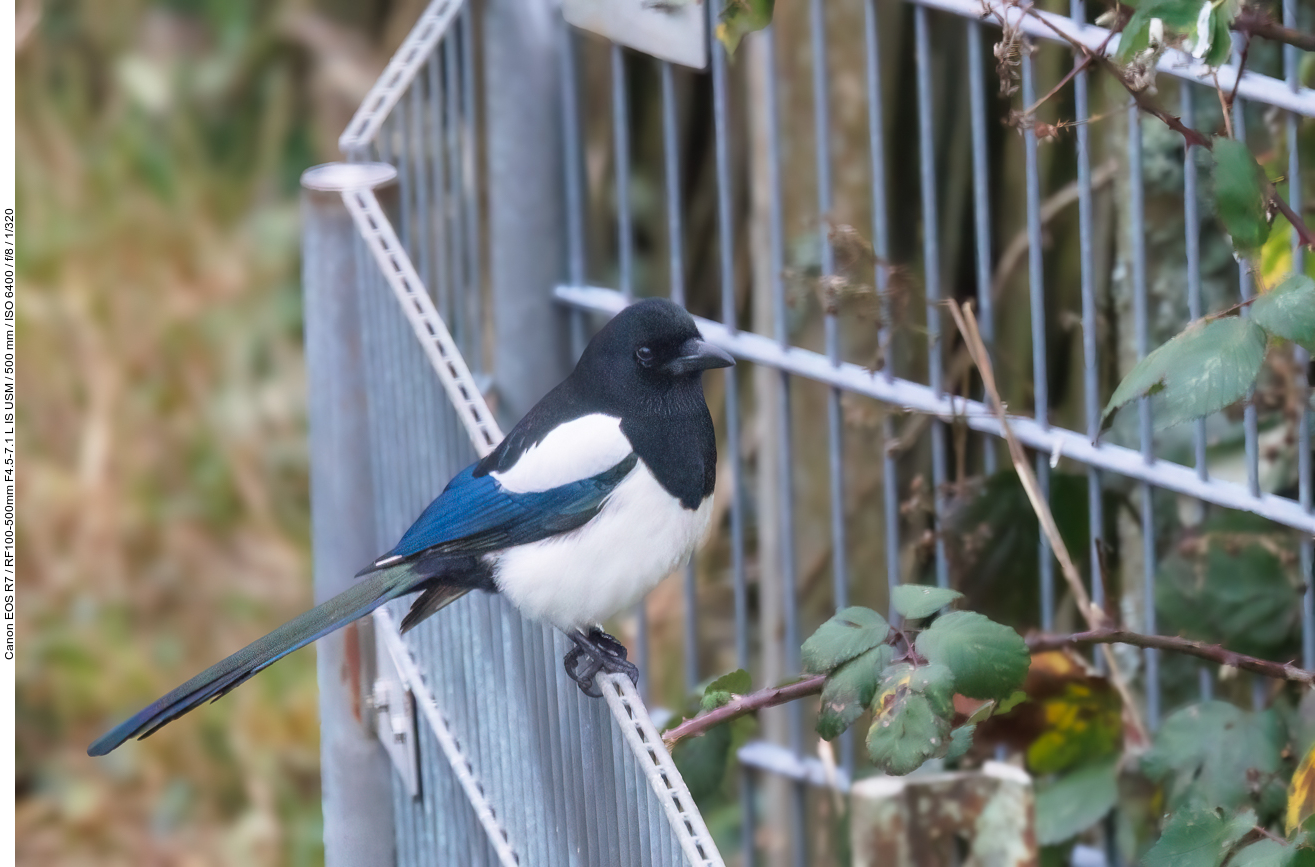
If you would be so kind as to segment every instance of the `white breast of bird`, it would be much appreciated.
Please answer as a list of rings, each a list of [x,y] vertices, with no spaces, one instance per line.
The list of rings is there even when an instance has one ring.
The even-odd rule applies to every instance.
[[[662,487],[641,459],[611,493],[596,516],[577,530],[532,543],[511,548],[494,556],[493,572],[498,587],[526,616],[553,624],[564,631],[586,630],[630,608],[666,576],[685,564],[705,537],[710,525],[713,498],[709,494],[695,511],[686,508]]]

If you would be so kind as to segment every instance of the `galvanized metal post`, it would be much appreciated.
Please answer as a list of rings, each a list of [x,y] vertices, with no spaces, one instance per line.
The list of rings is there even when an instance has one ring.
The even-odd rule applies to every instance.
[[[303,270],[315,601],[323,601],[349,587],[357,570],[377,554],[358,298],[355,228],[339,191],[347,188],[379,186],[396,176],[390,167],[373,164],[333,164],[311,168],[302,176]],[[320,640],[316,646],[320,703],[325,862],[328,866],[392,865],[395,861],[390,764],[370,725],[372,715],[362,699],[372,680],[373,639],[368,619]]]
[[[506,422],[514,422],[566,374],[570,364],[567,313],[554,302],[551,288],[566,275],[565,206],[561,125],[562,121],[559,45],[559,4],[553,0],[488,0],[483,7],[483,58],[488,226],[491,296],[494,311],[492,350],[498,412]]]

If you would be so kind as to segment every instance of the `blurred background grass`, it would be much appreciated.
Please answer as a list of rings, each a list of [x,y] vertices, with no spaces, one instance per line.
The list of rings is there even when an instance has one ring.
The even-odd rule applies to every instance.
[[[419,2],[176,0],[172,2],[41,0],[19,3],[18,120],[20,467],[17,849],[23,864],[314,864],[322,862],[316,693],[312,652],[298,653],[214,706],[99,761],[85,756],[86,745],[106,727],[309,605],[310,595],[304,379],[301,345],[297,180],[305,166],[337,157],[336,136],[423,5]]]

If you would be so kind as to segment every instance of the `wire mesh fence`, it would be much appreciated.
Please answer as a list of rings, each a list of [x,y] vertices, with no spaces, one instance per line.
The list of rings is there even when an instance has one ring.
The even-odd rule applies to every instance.
[[[735,665],[764,685],[798,673],[810,597],[826,596],[825,609],[880,599],[898,582],[957,583],[952,531],[968,478],[998,471],[1001,426],[976,382],[963,374],[943,299],[974,300],[986,343],[1001,366],[1014,434],[1035,453],[1035,473],[1048,496],[1078,497],[1091,599],[1153,633],[1165,514],[1241,509],[1298,532],[1301,580],[1312,575],[1311,421],[1306,358],[1298,349],[1296,419],[1247,403],[1239,421],[1216,415],[1172,436],[1153,434],[1149,403],[1101,438],[1101,409],[1121,371],[1186,322],[1252,296],[1252,275],[1210,259],[1196,148],[1165,148],[1131,103],[1093,113],[1090,72],[1076,70],[1066,38],[1096,50],[1107,42],[1078,0],[1067,17],[963,0],[836,6],[811,0],[804,11],[746,39],[734,61],[714,38],[705,76],[551,24],[559,114],[542,129],[544,147],[561,153],[561,200],[532,203],[555,219],[564,258],[555,297],[579,312],[568,325],[578,352],[594,313],[610,315],[641,293],[701,306],[703,333],[747,363],[725,379],[720,426],[725,508],[713,549],[683,576],[681,690]],[[480,733],[464,745],[493,805],[526,805],[503,825],[528,863],[641,863],[675,863],[677,847],[644,794],[605,710],[557,684],[562,638],[521,622],[500,600],[468,597],[419,629],[410,646],[455,730]],[[481,138],[480,50],[470,4],[433,2],[340,142],[351,159],[387,161],[398,168],[397,237],[482,390],[499,388],[486,339],[502,310],[490,308],[485,257],[517,256],[487,233],[487,141]],[[357,255],[378,542],[391,541],[475,452],[362,239]],[[809,786],[845,789],[861,771],[851,739],[841,739],[835,769],[810,746],[808,710],[798,701],[765,722],[763,738],[740,749],[739,836],[743,864],[767,849],[796,864],[812,863]],[[437,794],[415,801],[395,782],[395,814],[401,863],[495,863],[496,856],[429,739],[421,739],[422,790]],[[1301,212],[1300,118],[1315,116],[1315,92],[1300,86],[1295,48],[1278,58],[1283,78],[1221,69],[1217,87],[1236,90],[1235,129],[1287,145],[1289,202]],[[1024,106],[1059,84],[1072,114],[1062,138],[1032,124],[1001,135],[990,48],[1021,33],[1050,47],[1009,55]],[[1176,80],[1184,124],[1205,126],[1217,89],[1203,64],[1171,50],[1160,61],[1160,76]],[[1038,535],[1033,625],[1048,632],[1065,616],[1053,553]],[[1135,661],[1146,719],[1152,728],[1180,695],[1165,696],[1157,651],[1146,648]],[[1181,221],[1182,290],[1171,300],[1152,259],[1168,248],[1163,227]],[[632,636],[646,700],[659,693],[643,610]],[[1076,204],[1075,251],[1049,250],[1050,225],[1066,202]],[[1304,593],[1300,621],[1303,665],[1315,668],[1315,601]],[[858,324],[838,298],[866,280],[875,310]],[[892,69],[882,50],[911,37],[913,69]],[[728,600],[729,633],[700,616],[710,596]],[[481,721],[507,715],[528,738],[493,737]],[[540,798],[547,787],[569,778],[576,802]],[[1134,518],[1110,514],[1111,494],[1135,503]],[[858,426],[859,400],[877,403],[877,422]],[[655,126],[640,126],[635,105],[654,109]],[[1199,669],[1201,693],[1216,688],[1210,670]],[[577,730],[601,752],[581,751]],[[856,261],[855,236],[871,249]],[[555,290],[525,285],[526,298]],[[1304,267],[1294,239],[1292,270]],[[1015,225],[1021,245],[1003,243]]]

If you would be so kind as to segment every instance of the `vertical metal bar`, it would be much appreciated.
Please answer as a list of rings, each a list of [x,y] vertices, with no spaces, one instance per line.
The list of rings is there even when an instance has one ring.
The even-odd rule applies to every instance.
[[[621,45],[611,44],[613,135],[618,236],[619,288],[628,301],[633,298],[633,235],[630,199],[630,154],[625,59]]]
[[[830,223],[833,204],[826,27],[823,0],[810,0],[810,19],[819,234],[822,280],[834,275],[836,269],[834,249],[830,237]],[[842,390],[832,387],[828,392],[828,466],[829,470],[833,584],[833,604],[838,609],[847,607],[849,594],[847,567],[846,516],[844,489],[844,423],[841,402]],[[826,309],[824,321],[826,354],[834,365],[840,362],[839,325],[835,309]],[[840,764],[851,775],[854,764],[854,746],[852,737],[843,735],[840,739]]]
[[[1245,455],[1247,470],[1248,488],[1253,497],[1260,497],[1259,475],[1258,422],[1257,411],[1253,401],[1254,389],[1248,392],[1244,413]],[[1238,269],[1239,290],[1242,302],[1248,301],[1253,297],[1254,291],[1248,262],[1239,260]],[[1239,98],[1233,102],[1232,120],[1235,138],[1239,141],[1246,142],[1245,116],[1243,100]],[[1247,306],[1241,309],[1241,317],[1249,317],[1251,309]]]
[[[633,234],[630,195],[630,153],[625,59],[622,46],[612,43],[610,51],[612,88],[613,138],[618,236],[619,289],[628,301],[634,298],[633,277]],[[649,642],[647,611],[643,600],[634,607],[637,626],[635,662],[640,672],[639,692],[646,703],[650,700]]]
[[[719,14],[715,4],[708,2],[708,27],[713,93],[714,155],[716,165],[721,306],[722,322],[733,331],[737,329],[734,262],[735,242],[731,195],[732,178],[730,165],[726,53],[723,45],[714,35]],[[726,438],[731,477],[731,533],[736,661],[737,667],[748,671],[750,666],[749,621],[747,577],[745,566],[744,492],[741,474],[740,407],[737,377],[733,371],[726,376]],[[754,865],[754,838],[756,825],[752,792],[752,771],[742,767],[739,773],[741,861],[747,867]]]
[[[968,54],[973,176],[973,196],[976,275],[980,330],[988,355],[993,354],[994,336],[994,301],[992,294],[990,211],[990,194],[986,113],[985,79],[981,46],[981,25],[976,19],[966,21],[966,35]],[[988,476],[995,473],[997,466],[995,440],[987,436],[984,440],[983,467]]]
[[[1298,494],[1301,505],[1308,512],[1312,510],[1311,425],[1309,369],[1310,361],[1308,353],[1300,347],[1294,347],[1294,359],[1298,368],[1299,388],[1304,398],[1298,420]],[[1315,542],[1308,535],[1300,542],[1300,564],[1302,579],[1307,589],[1303,596],[1303,666],[1308,669],[1315,668],[1315,589],[1311,586],[1315,577]],[[1298,136],[1300,119],[1294,114],[1289,112],[1286,118],[1287,143],[1289,154],[1288,177],[1289,203],[1295,213],[1302,214],[1302,176]],[[1284,72],[1286,84],[1295,92],[1300,87],[1299,74],[1300,55],[1296,46],[1284,45]],[[1283,0],[1282,15],[1284,26],[1297,28],[1297,0]],[[1293,237],[1293,274],[1304,274],[1304,250],[1294,230]]]
[[[776,468],[781,488],[781,524],[780,528],[784,609],[784,659],[786,676],[798,673],[801,666],[795,561],[793,508],[794,496],[789,373],[780,370],[780,399],[777,423],[780,444],[780,465]],[[774,25],[762,31],[766,77],[766,94],[767,151],[769,160],[771,267],[774,308],[774,331],[778,343],[783,349],[789,346],[788,313],[784,282],[784,227],[778,109],[778,90]],[[792,789],[791,816],[791,843],[794,862],[801,867],[807,863],[804,783],[795,783]],[[787,709],[789,725],[788,746],[797,757],[803,754],[803,717],[801,703],[793,702]]]
[[[550,0],[485,0],[481,7],[481,60],[483,139],[490,144],[485,153],[488,249],[498,253],[488,259],[490,302],[496,311],[489,337],[501,413],[517,419],[563,378],[568,369],[567,321],[548,289],[566,273],[562,139],[556,5]]]
[[[1200,258],[1200,222],[1197,186],[1198,176],[1195,146],[1187,142],[1184,157],[1184,212],[1189,320],[1194,321],[1203,316]],[[1206,422],[1203,418],[1193,421],[1193,442],[1194,464],[1198,477],[1204,481],[1208,476],[1208,465],[1206,447]],[[1180,86],[1181,121],[1189,128],[1195,128],[1194,88],[1185,81]],[[1207,666],[1200,665],[1198,671],[1201,701],[1210,700],[1213,696],[1213,676]],[[1197,500],[1197,508],[1204,512],[1204,504]],[[1310,594],[1306,594],[1302,601],[1307,601]]]
[[[460,22],[462,92],[462,132],[464,195],[467,230],[467,301],[466,312],[469,322],[461,348],[469,366],[478,373],[484,369],[483,346],[483,291],[481,261],[481,243],[478,171],[476,149],[478,123],[478,108],[475,96],[474,26],[471,9],[473,4],[467,2],[462,6]]]
[[[931,58],[927,12],[923,6],[914,6],[916,75],[919,133],[920,184],[922,196],[929,384],[938,396],[942,391],[943,365],[941,339],[939,236],[934,136],[932,110]],[[944,513],[943,491],[948,477],[945,424],[934,419],[931,424],[932,475],[937,529],[935,544],[935,565],[937,585],[945,588],[949,583],[949,571],[941,523]]]
[[[1090,129],[1085,122],[1089,117],[1089,80],[1087,71],[1081,70],[1074,75],[1075,129],[1079,199],[1079,258],[1082,307],[1084,405],[1087,433],[1094,442],[1099,433],[1101,404],[1099,371],[1094,252],[1093,246],[1095,231],[1091,169]],[[1101,548],[1104,536],[1102,478],[1098,469],[1087,467],[1089,551],[1088,558],[1092,586],[1103,585],[1101,578]],[[1055,608],[1053,570],[1048,576],[1043,574],[1042,629],[1053,629]],[[1077,21],[1086,22],[1085,0],[1070,0],[1070,17]],[[1075,58],[1074,64],[1085,62],[1085,58]]]
[[[410,134],[411,113],[405,100],[398,100],[390,120],[397,150],[394,156],[394,163],[398,170],[398,180],[400,196],[398,235],[403,247],[410,252],[414,252],[413,227],[413,218],[414,210],[411,204],[415,194],[414,181],[409,157],[411,149]]]
[[[1041,218],[1039,165],[1035,130],[1029,127],[1024,132],[1029,279],[1029,293],[1031,324],[1033,384],[1035,416],[1039,424],[1048,428],[1048,385],[1043,248]],[[1054,574],[1051,548],[1044,534],[1039,534],[1039,567],[1043,604],[1043,628],[1052,613],[1044,605],[1054,599]],[[1021,96],[1025,106],[1036,102],[1034,64],[1030,55],[1024,53],[1021,64],[1022,75]],[[1048,456],[1037,454],[1036,459],[1036,476],[1044,496],[1049,500],[1050,490]],[[1100,583],[1093,580],[1093,599],[1095,587]]]
[[[445,113],[445,91],[440,60],[441,46],[429,63],[430,109],[432,120],[432,135],[430,139],[430,157],[433,168],[433,185],[434,235],[431,241],[438,256],[434,271],[433,283],[426,283],[437,310],[445,319],[450,316],[451,300],[459,288],[451,284],[451,270],[447,259],[449,246],[448,205],[448,185],[443,132]]]
[[[887,209],[884,123],[878,31],[877,0],[868,0],[865,4],[865,44],[870,152],[871,156],[873,246],[876,259],[874,280],[880,300],[882,313],[882,326],[879,338],[883,362],[883,373],[888,382],[894,378],[893,309],[888,292],[889,231]],[[885,411],[882,421],[882,439],[886,446],[883,461],[883,511],[888,594],[900,583],[898,480],[898,464],[888,446],[896,440],[892,414]],[[894,619],[895,613],[891,607],[887,613]]]
[[[680,170],[676,102],[672,64],[660,61],[661,108],[663,131],[663,150],[668,234],[670,299],[683,307],[686,303],[685,294],[683,247],[683,225],[680,194]],[[697,578],[694,560],[684,569],[684,633],[685,681],[687,691],[691,690],[700,682],[698,653]]]
[[[433,274],[432,217],[429,198],[431,190],[425,150],[423,143],[429,131],[427,127],[431,118],[427,118],[423,98],[424,79],[419,74],[408,90],[407,96],[411,106],[416,142],[412,152],[416,182],[417,204],[417,257],[419,274],[426,286],[431,285]]]
[[[1147,271],[1144,214],[1144,188],[1142,162],[1142,137],[1140,111],[1135,101],[1129,100],[1127,107],[1130,208],[1129,228],[1132,253],[1134,325],[1134,338],[1138,360],[1144,359],[1149,350],[1149,320],[1147,308]],[[1141,519],[1143,574],[1143,630],[1149,634],[1156,634],[1154,502],[1152,486],[1144,483],[1141,487]],[[1153,648],[1145,648],[1143,652],[1145,670],[1147,726],[1153,731],[1158,728],[1160,713],[1159,653]],[[1149,465],[1155,461],[1152,425],[1152,409],[1149,398],[1141,398],[1138,403],[1140,449],[1143,461]]]
[[[1188,303],[1190,319],[1194,321],[1203,315],[1202,302],[1200,258],[1200,223],[1197,187],[1198,177],[1196,161],[1197,147],[1189,143],[1185,146],[1184,171],[1184,216],[1186,233],[1185,248],[1187,264]],[[1205,418],[1194,421],[1194,462],[1199,476],[1203,481],[1208,477]],[[1195,109],[1192,85],[1185,82],[1180,85],[1182,121],[1188,128],[1195,128]]]
[[[581,143],[575,30],[563,20],[561,24],[562,39],[561,64],[562,94],[567,224],[567,256],[568,278],[573,285],[582,285],[586,282],[585,211],[585,186]],[[585,347],[585,313],[574,309],[570,314],[571,346],[571,359],[577,359]]]
[[[352,583],[342,564],[367,562],[375,556],[374,487],[371,479],[370,442],[367,375],[359,363],[362,342],[358,244],[355,228],[338,191],[305,189],[302,195],[303,268],[312,512],[312,542],[316,598],[322,602]],[[340,631],[318,642],[317,655],[323,772],[326,863],[332,866],[368,863],[391,863],[394,857],[394,837],[377,831],[392,827],[391,769],[372,736],[353,711],[360,703],[348,676],[348,661],[358,649],[348,645],[362,635],[362,629]]]
[[[713,89],[714,149],[717,177],[717,191],[722,321],[729,329],[737,330],[734,260],[735,254],[735,231],[732,214],[731,170],[730,161],[725,48],[717,38],[710,38]],[[740,415],[737,377],[731,373],[727,377],[727,442],[732,479],[731,529],[732,533],[732,567],[735,601],[736,658],[738,667],[748,670],[750,653],[749,638],[747,581],[745,570],[744,539],[744,495],[741,476],[740,437]],[[717,14],[715,3],[708,6],[710,16],[708,32],[714,34]]]
[[[455,340],[464,339],[464,319],[458,314],[464,305],[464,260],[467,250],[464,237],[464,216],[461,205],[460,108],[458,58],[454,35],[450,33],[441,43],[445,66],[445,96],[448,173],[450,188],[447,202],[450,237],[447,254],[453,289],[452,303],[446,315],[455,328]]]

